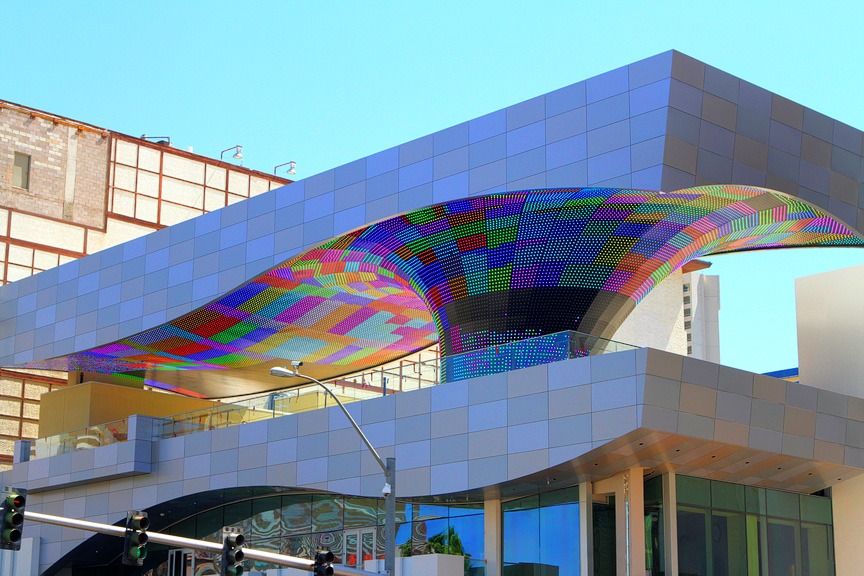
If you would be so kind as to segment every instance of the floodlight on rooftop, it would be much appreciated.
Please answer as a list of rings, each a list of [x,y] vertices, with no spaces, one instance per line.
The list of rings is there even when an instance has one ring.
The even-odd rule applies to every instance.
[[[231,157],[237,160],[243,160],[243,145],[236,145],[231,147],[227,148],[220,153],[220,160],[224,159],[224,154],[232,150],[235,150],[235,153]]]

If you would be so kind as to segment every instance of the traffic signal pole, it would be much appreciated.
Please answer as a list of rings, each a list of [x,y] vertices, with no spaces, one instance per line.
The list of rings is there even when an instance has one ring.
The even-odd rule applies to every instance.
[[[39,522],[58,526],[83,530],[123,538],[126,533],[126,527],[99,523],[53,515],[40,513],[27,510],[24,514],[25,521],[32,522]],[[223,544],[219,542],[212,542],[153,532],[148,532],[149,542],[177,548],[185,548],[222,554]],[[256,560],[286,567],[295,568],[312,572],[315,564],[314,560],[284,555],[262,550],[257,550],[243,547],[245,559]],[[337,565],[333,566],[335,576],[380,576],[378,573]]]

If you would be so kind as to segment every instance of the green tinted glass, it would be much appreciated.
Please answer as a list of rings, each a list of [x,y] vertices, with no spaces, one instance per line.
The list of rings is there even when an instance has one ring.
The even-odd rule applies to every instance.
[[[830,498],[819,496],[802,495],[800,498],[801,516],[802,521],[816,522],[824,524],[832,524],[832,510]]]
[[[772,490],[767,490],[767,515],[780,518],[799,519],[799,496],[796,494]]]
[[[710,502],[709,481],[692,477],[680,475],[676,477],[676,489],[678,502],[681,503],[705,507],[710,507]]]
[[[502,504],[502,511],[510,511],[517,510],[534,509],[539,507],[539,500],[538,496],[531,496],[509,501]]]
[[[765,489],[749,486],[745,487],[746,501],[746,508],[748,512],[756,514],[765,515],[767,511]]]
[[[712,507],[726,510],[745,511],[745,493],[744,486],[724,482],[712,481],[711,486]]]
[[[561,490],[557,490],[547,493],[541,494],[539,498],[539,503],[541,507],[545,507],[578,502],[579,496],[578,491],[578,487],[573,487]]]
[[[657,505],[662,504],[662,476],[657,476],[644,483],[644,501],[646,505],[656,504]]]
[[[801,529],[802,569],[802,576],[831,576],[834,572],[834,564],[831,528],[827,525],[802,523]]]

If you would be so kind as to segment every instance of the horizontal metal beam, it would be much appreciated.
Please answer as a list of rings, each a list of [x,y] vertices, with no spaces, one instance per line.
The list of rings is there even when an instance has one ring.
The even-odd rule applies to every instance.
[[[126,528],[122,526],[111,525],[29,511],[24,511],[25,520],[45,523],[70,528],[78,529],[123,538],[126,532]],[[176,548],[185,548],[218,553],[222,553],[222,544],[213,542],[148,531],[149,542],[161,544]],[[303,570],[312,571],[314,564],[313,560],[279,554],[267,551],[243,547],[245,558]],[[333,565],[334,574],[338,576],[380,576],[376,573],[339,565]]]

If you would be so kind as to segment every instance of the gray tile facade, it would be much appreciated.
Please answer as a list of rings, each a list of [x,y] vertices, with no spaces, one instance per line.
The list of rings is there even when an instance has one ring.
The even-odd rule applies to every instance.
[[[658,55],[381,152],[0,288],[0,366],[13,366],[59,356],[111,342],[160,325],[209,302],[304,249],[369,222],[433,203],[474,195],[537,187],[604,185],[666,190],[699,184],[731,183],[767,186],[810,201],[864,231],[864,136],[862,132],[674,51]]]
[[[351,404],[351,412],[383,456],[397,456],[397,492],[404,498],[456,492],[499,485],[556,466],[588,459],[628,434],[651,431],[675,434],[683,442],[712,442],[771,455],[780,455],[864,469],[864,411],[860,400],[656,350],[641,349],[559,362]],[[114,523],[130,508],[147,508],[172,499],[220,489],[260,485],[324,490],[377,497],[383,482],[382,472],[335,407],[151,442],[150,418],[133,417],[129,442],[16,464],[12,471],[0,474],[0,482],[31,489],[29,508]],[[49,563],[82,541],[82,535],[31,523],[27,533],[45,538],[47,552],[42,561]]]

